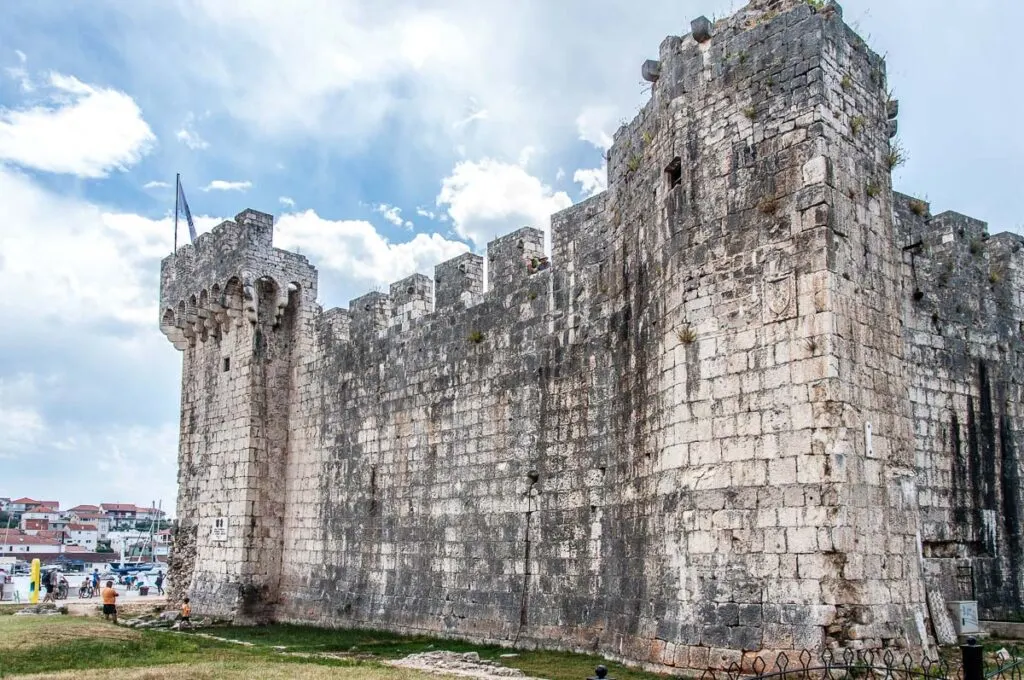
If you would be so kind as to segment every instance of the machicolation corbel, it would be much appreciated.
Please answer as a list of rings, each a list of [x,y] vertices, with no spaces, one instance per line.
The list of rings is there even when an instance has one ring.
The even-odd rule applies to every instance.
[[[661,65],[660,61],[647,59],[643,64],[641,70],[642,78],[646,81],[654,83],[659,79],[660,75]]]
[[[704,16],[701,16],[691,21],[691,33],[694,39],[699,43],[704,43],[711,39],[711,31],[712,25],[709,19]]]

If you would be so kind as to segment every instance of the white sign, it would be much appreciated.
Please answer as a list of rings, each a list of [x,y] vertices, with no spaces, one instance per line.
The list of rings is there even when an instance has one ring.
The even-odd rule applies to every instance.
[[[211,533],[211,541],[223,541],[227,540],[227,535],[228,521],[227,517],[215,517],[213,527]]]

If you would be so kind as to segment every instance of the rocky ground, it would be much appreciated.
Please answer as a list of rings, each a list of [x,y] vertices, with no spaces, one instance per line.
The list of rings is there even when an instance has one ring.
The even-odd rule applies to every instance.
[[[496,661],[481,659],[477,652],[459,653],[444,651],[413,654],[398,660],[383,662],[388,665],[442,675],[475,678],[483,680],[494,678],[516,678],[520,680],[540,680],[525,675],[521,670],[502,666]]]

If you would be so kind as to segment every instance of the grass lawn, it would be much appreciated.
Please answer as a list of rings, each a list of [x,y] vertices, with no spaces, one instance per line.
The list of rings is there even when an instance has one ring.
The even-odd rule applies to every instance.
[[[437,680],[437,676],[431,676],[382,667],[352,667],[342,670],[322,665],[285,663],[254,658],[244,660],[221,662],[184,663],[113,670],[67,671],[52,673],[10,676],[22,680],[289,680],[321,680],[343,677],[347,680],[408,680],[412,678]]]
[[[304,626],[280,624],[260,627],[237,627],[217,628],[206,631],[221,637],[252,642],[259,646],[272,647],[276,645],[286,646],[291,652],[344,652],[361,655],[369,654],[384,659],[397,659],[414,653],[443,650],[458,652],[477,651],[481,658],[495,660],[505,666],[521,669],[526,675],[554,680],[581,680],[594,675],[595,666],[602,663],[609,668],[609,675],[619,680],[666,680],[669,676],[654,674],[607,661],[597,656],[550,651],[532,651],[516,650],[495,646],[478,645],[454,640],[441,640],[424,636],[408,637],[387,632],[347,629],[327,629]],[[519,655],[511,658],[498,658],[502,655],[512,653]]]
[[[47,616],[0,617],[0,677],[107,678],[229,678],[320,678],[332,673],[337,676],[338,666],[346,666],[345,677],[386,680],[404,678],[427,678],[427,676],[355,661],[320,659],[290,659],[263,648],[234,645],[185,634],[120,628],[93,617]]]
[[[482,657],[522,671],[528,676],[558,680],[582,680],[592,675],[596,664],[604,663],[615,680],[668,680],[668,676],[659,675],[607,662],[596,656],[548,651],[524,651],[421,636],[411,637],[376,631],[320,628],[284,624],[259,627],[213,627],[201,631],[219,638],[253,643],[241,645],[191,634],[117,627],[96,617],[68,616],[1,616],[0,621],[0,678],[63,678],[135,680],[203,680],[208,679],[246,680],[295,678],[301,680],[341,677],[356,680],[429,680],[440,676],[384,665],[385,661],[427,651],[477,652]],[[1005,646],[1015,653],[1011,642],[986,640],[986,661],[990,669],[1002,664],[994,658],[996,649]],[[959,649],[949,648],[942,651],[954,670],[959,663]]]
[[[423,637],[407,637],[374,631],[334,630],[289,625],[213,628],[202,631],[220,637],[251,642],[254,646],[242,646],[189,634],[116,627],[95,617],[55,616],[4,616],[0,618],[0,678],[62,678],[136,680],[199,680],[219,678],[245,680],[288,678],[315,680],[330,677],[342,677],[354,680],[427,680],[440,677],[383,665],[378,660],[397,659],[416,652],[445,650],[458,652],[477,651],[482,658],[498,660],[502,665],[521,669],[527,675],[558,680],[581,680],[593,674],[594,666],[603,662],[599,657],[546,651],[519,651]],[[607,663],[611,675],[618,680],[665,680],[661,676]],[[350,653],[354,658],[311,658],[306,655],[321,652]],[[519,655],[511,658],[498,658],[511,652]],[[286,653],[275,650],[274,646],[286,646]]]

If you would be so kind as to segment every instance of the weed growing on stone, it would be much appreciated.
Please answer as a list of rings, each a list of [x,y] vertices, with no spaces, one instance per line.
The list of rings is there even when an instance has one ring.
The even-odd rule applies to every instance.
[[[887,156],[887,164],[890,170],[892,170],[905,164],[907,160],[906,151],[899,140],[893,140],[890,145],[890,149]]]
[[[826,0],[806,0],[808,5],[817,11],[823,10],[826,4]]]
[[[630,172],[634,172],[637,171],[640,165],[640,159],[638,155],[633,155],[628,159],[627,163],[627,167]]]
[[[848,73],[843,76],[840,84],[843,90],[847,90],[851,89],[853,85],[853,81],[851,75]]]
[[[757,115],[756,108],[753,106],[748,106],[741,110],[744,116],[751,120],[755,120]]]
[[[767,215],[772,215],[776,213],[779,207],[779,202],[777,198],[771,197],[766,197],[759,203],[758,208],[761,213]]]
[[[972,255],[977,255],[981,253],[983,249],[983,244],[981,238],[973,238],[970,243],[969,250]]]
[[[478,344],[482,342],[484,338],[483,333],[478,330],[474,330],[469,334],[468,339],[471,343]]]
[[[914,199],[909,202],[909,208],[912,213],[920,217],[924,217],[927,213],[927,204],[923,201]]]
[[[688,324],[686,324],[676,332],[677,338],[682,345],[689,345],[696,341],[697,335],[695,330]]]
[[[860,116],[856,116],[851,119],[850,127],[851,133],[855,136],[859,135],[864,125],[864,118]]]
[[[869,198],[874,198],[878,196],[881,192],[881,186],[874,180],[870,180],[867,184],[865,188],[866,193]]]

